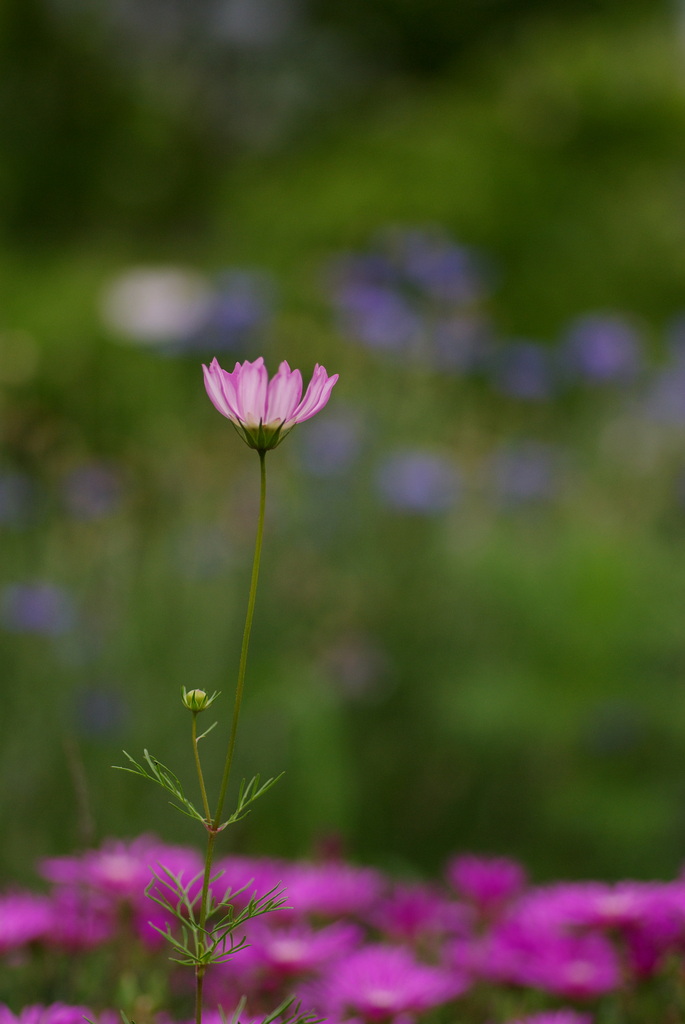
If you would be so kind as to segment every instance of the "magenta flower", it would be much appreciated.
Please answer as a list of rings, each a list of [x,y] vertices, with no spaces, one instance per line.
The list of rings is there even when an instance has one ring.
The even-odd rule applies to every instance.
[[[378,900],[384,889],[383,875],[373,869],[358,867],[350,864],[335,862],[313,863],[302,862],[293,868],[286,880],[289,905],[300,915],[311,915],[321,918],[336,918],[346,915],[365,915]]]
[[[404,1014],[418,1014],[442,1005],[462,994],[467,987],[466,980],[453,971],[449,972],[418,962],[405,948],[380,944],[370,945],[350,955],[342,962],[336,963],[318,991],[321,1007],[326,1013],[341,1017],[350,1012],[357,1014],[371,1024],[392,1019]]]
[[[338,379],[338,374],[329,377],[324,367],[316,364],[310,384],[302,398],[302,377],[299,370],[291,370],[287,362],[282,362],[275,376],[269,381],[263,357],[252,362],[236,363],[233,373],[223,370],[215,357],[209,367],[203,366],[205,384],[208,395],[219,412],[230,420],[248,445],[261,453],[276,447],[294,426],[314,416],[327,404],[332,389]]]
[[[461,895],[473,903],[481,913],[487,916],[495,915],[522,892],[526,883],[525,872],[517,862],[506,858],[493,858],[463,855],[451,859],[447,866],[446,872],[448,880]]]
[[[54,1003],[46,1006],[36,1005],[28,1005],[15,1014],[5,1004],[0,1004],[0,1024],[83,1024],[83,1020],[97,1021],[101,1024],[116,1024],[119,1015],[112,1011],[105,1011],[99,1015],[93,1013],[88,1007],[67,1005],[62,1003]]]
[[[0,895],[0,955],[15,949],[25,944],[43,939],[50,930],[52,923],[52,904],[48,897],[21,892]]]
[[[349,954],[361,944],[362,930],[350,922],[339,922],[317,929],[305,924],[298,924],[275,928],[263,924],[249,932],[249,940],[264,968],[272,973],[275,977],[307,973]]]

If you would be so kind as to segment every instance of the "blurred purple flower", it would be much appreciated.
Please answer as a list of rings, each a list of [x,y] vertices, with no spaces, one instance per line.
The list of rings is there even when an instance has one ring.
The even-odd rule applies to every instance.
[[[118,510],[121,504],[123,489],[121,477],[114,467],[103,463],[86,463],[71,470],[64,478],[62,484],[64,501],[68,510],[75,518],[83,520],[92,520],[100,518]]]
[[[507,444],[494,454],[491,465],[492,481],[496,497],[504,504],[514,505],[542,501],[553,496],[558,481],[559,463],[558,453],[551,445],[533,440]]]
[[[426,515],[438,514],[445,511],[458,501],[461,489],[461,479],[456,467],[446,458],[434,452],[414,450],[396,452],[388,457],[377,470],[376,483],[380,495],[389,506],[401,511]]]
[[[388,287],[361,281],[350,281],[338,289],[336,301],[340,319],[341,330],[374,349],[406,351],[414,346],[425,329],[420,316],[400,293]]]
[[[685,358],[657,371],[648,382],[644,396],[642,406],[647,417],[654,422],[679,426],[685,423]]]
[[[226,533],[225,526],[214,523],[191,523],[183,526],[181,532],[173,538],[173,559],[181,576],[188,580],[199,580],[215,578],[225,572],[233,556],[229,539]]]
[[[582,317],[572,324],[562,342],[560,354],[561,364],[569,378],[598,384],[615,382],[626,383],[634,380],[643,368],[643,356],[640,336],[628,322],[617,316],[595,314]]]
[[[552,355],[549,349],[539,343],[524,341],[509,341],[495,354],[491,370],[493,383],[497,390],[514,398],[529,401],[543,401],[552,397],[556,384],[556,373]]]
[[[175,342],[170,351],[176,353],[203,352],[234,352],[239,355],[250,355],[261,342],[272,313],[271,287],[265,275],[246,270],[230,269],[218,276],[208,299],[204,318],[193,332]]]
[[[474,348],[480,345],[481,321],[469,308],[485,291],[484,276],[472,252],[437,231],[414,229],[389,231],[379,239],[376,251],[349,255],[339,259],[332,271],[332,293],[342,332],[356,338],[369,347],[384,351],[428,355],[442,368],[463,370],[475,360]],[[440,327],[436,330],[433,324],[437,317]]]
[[[119,690],[103,686],[91,686],[75,694],[74,703],[76,722],[80,734],[87,739],[101,739],[108,738],[120,732],[128,716],[128,704]]]
[[[31,633],[55,636],[68,632],[74,624],[75,614],[72,599],[65,589],[54,584],[44,582],[8,584],[4,587],[0,596],[0,620],[5,629],[19,633]]]
[[[493,357],[493,343],[489,323],[483,316],[472,313],[458,313],[448,318],[440,319],[432,326],[431,335],[435,361],[438,368],[463,374],[476,373],[486,369]]]
[[[460,305],[470,304],[482,297],[486,286],[484,273],[473,252],[465,246],[456,244],[439,232],[415,229],[402,232],[393,238],[397,251],[399,264],[408,281],[420,289],[426,296],[439,302]]]
[[[674,361],[681,364],[685,362],[685,313],[680,313],[674,317],[666,329],[666,343],[667,349]]]
[[[20,527],[27,525],[32,520],[35,509],[36,488],[32,479],[25,473],[10,471],[0,472],[0,524]]]
[[[360,419],[352,413],[338,411],[329,414],[319,425],[316,431],[304,432],[298,436],[298,449],[301,460],[306,470],[316,477],[335,477],[343,474],[350,468],[361,451],[362,443],[362,431]]]

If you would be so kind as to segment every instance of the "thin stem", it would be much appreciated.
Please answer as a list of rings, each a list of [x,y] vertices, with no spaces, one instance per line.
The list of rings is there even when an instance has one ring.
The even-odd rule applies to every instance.
[[[203,996],[203,987],[205,966],[204,965],[196,967],[196,995],[195,1018],[195,1024],[202,1024]]]
[[[207,822],[208,836],[200,907],[198,940],[204,953],[204,934],[208,915],[209,889],[216,837],[221,826],[221,821],[232,764],[244,686],[250,637],[254,612],[263,538],[266,498],[266,482],[265,451],[259,451],[260,463],[260,503],[251,580],[239,665],[232,722],[216,813],[212,819],[208,809],[197,748],[196,733],[193,733],[194,745]],[[196,1007],[195,1016],[196,1024],[202,1024],[203,985],[205,965],[196,967]]]
[[[231,770],[243,693],[250,637],[254,612],[262,546],[266,499],[266,478],[265,451],[259,451],[261,484],[259,514],[250,589],[241,650],[232,723],[220,792],[213,824],[215,829],[220,827],[227,788]]]
[[[197,728],[197,718],[198,712],[193,712],[192,717],[192,741],[194,757],[202,799],[206,822],[210,823],[212,819],[206,790],[198,747]]]

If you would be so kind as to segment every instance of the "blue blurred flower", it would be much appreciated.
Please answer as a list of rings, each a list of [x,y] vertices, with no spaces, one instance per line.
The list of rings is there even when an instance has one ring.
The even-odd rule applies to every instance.
[[[559,452],[549,444],[531,440],[507,444],[494,454],[491,465],[491,479],[497,499],[505,504],[513,505],[544,501],[552,497],[558,485],[559,465]]]
[[[221,351],[233,351],[240,355],[249,355],[257,343],[261,346],[262,334],[272,315],[271,286],[266,274],[238,268],[227,269],[212,280],[192,270],[178,267],[136,267],[122,274],[109,285],[103,297],[102,314],[107,326],[120,337],[131,342],[152,346],[163,355],[180,355],[199,352],[213,355]]]
[[[426,297],[441,303],[456,305],[467,305],[481,299],[486,290],[486,282],[484,272],[471,249],[455,243],[438,231],[415,229],[399,233],[394,239],[398,254],[398,262],[408,282],[420,289]]]
[[[685,361],[660,369],[648,382],[642,403],[644,412],[649,419],[658,423],[679,425],[685,422]]]
[[[173,537],[173,549],[172,556],[178,572],[186,580],[205,580],[220,576],[230,564],[233,557],[233,551],[225,531],[220,525],[214,523],[198,522],[185,526],[180,533]]]
[[[634,380],[643,368],[644,361],[640,336],[634,328],[622,317],[596,314],[589,314],[578,319],[570,326],[562,342],[560,353],[560,361],[565,372],[571,379],[600,384],[613,382],[626,383]]]
[[[35,511],[36,488],[34,482],[27,474],[14,471],[0,472],[0,524],[21,527],[29,524],[33,518]]]
[[[63,498],[68,511],[77,519],[88,520],[100,518],[118,510],[121,504],[123,489],[121,477],[114,467],[103,463],[94,462],[82,464],[68,472],[62,482]]]
[[[242,356],[253,354],[262,344],[263,334],[271,318],[273,305],[272,286],[266,275],[253,271],[232,268],[221,273],[215,282],[205,310],[205,317],[194,332],[176,341],[172,348],[174,353],[197,352],[215,354],[219,352],[233,352]]]
[[[438,321],[432,327],[432,340],[436,365],[441,369],[466,374],[480,372],[486,368],[493,358],[493,341],[488,321],[482,315],[471,313],[461,313]]]
[[[438,453],[415,450],[397,451],[387,458],[378,469],[376,480],[378,491],[385,502],[395,509],[426,515],[437,514],[446,510],[459,500],[461,489],[460,475],[453,463]]]
[[[5,628],[11,632],[41,634],[51,636],[57,636],[65,633],[71,629],[75,620],[75,612],[72,599],[64,588],[48,582],[22,583],[5,585],[0,596],[0,620]]]
[[[464,363],[462,352],[466,333],[478,324],[473,307],[486,291],[484,276],[473,253],[435,230],[411,229],[394,229],[383,234],[371,252],[347,254],[336,261],[331,275],[333,301],[342,331],[372,348],[389,352],[396,351],[434,358],[439,366],[461,369]],[[435,332],[436,321],[441,324],[440,334]]]
[[[556,384],[556,370],[552,354],[547,348],[538,343],[525,341],[510,341],[500,349],[493,359],[492,371],[492,380],[495,387],[501,392],[515,398],[532,401],[543,401],[552,397]]]
[[[405,350],[413,345],[423,328],[421,318],[401,294],[384,285],[360,281],[349,281],[339,289],[336,299],[342,330],[373,348],[384,350]]]
[[[74,697],[73,704],[78,731],[85,737],[93,739],[106,739],[120,733],[129,715],[129,705],[120,690],[104,685],[91,685],[76,693]]]
[[[305,469],[313,475],[319,477],[334,477],[344,474],[353,464],[360,452],[362,444],[362,427],[360,418],[352,413],[338,410],[330,413],[318,425],[316,431],[302,432],[297,438],[299,456]]]

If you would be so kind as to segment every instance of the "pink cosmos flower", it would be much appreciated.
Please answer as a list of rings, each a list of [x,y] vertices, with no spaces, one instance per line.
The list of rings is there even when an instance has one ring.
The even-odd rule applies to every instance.
[[[302,924],[273,928],[263,923],[249,931],[249,940],[264,968],[270,971],[275,977],[289,975],[305,974],[349,954],[361,943],[362,933],[360,928],[348,922],[340,922],[318,929]]]
[[[471,919],[470,908],[455,902],[448,902],[441,892],[427,885],[414,883],[395,886],[390,895],[382,900],[371,916],[372,923],[383,933],[394,941],[411,943],[438,940],[448,934],[463,933],[468,930]]]
[[[447,879],[461,895],[472,902],[486,916],[494,916],[523,891],[526,883],[525,871],[517,862],[506,858],[493,858],[463,855],[451,859],[446,868]]]
[[[36,1005],[26,1006],[15,1015],[6,1005],[0,1003],[0,1024],[83,1024],[83,1020],[97,1021],[101,1024],[116,1024],[119,1015],[112,1011],[105,1011],[99,1015],[92,1012],[89,1008],[82,1006],[74,1006],[61,1003],[54,1003],[46,1006]]]
[[[52,904],[48,897],[22,892],[0,895],[0,955],[15,949],[25,944],[43,939],[50,930],[52,923]]]
[[[352,1011],[371,1024],[396,1018],[404,1014],[418,1014],[444,1004],[462,994],[468,986],[466,980],[454,972],[420,963],[404,948],[378,944],[368,946],[350,955],[342,962],[336,963],[330,973],[322,979],[318,991],[314,985],[311,992],[320,1003],[319,1008],[339,1018]]]
[[[293,867],[287,878],[288,903],[298,915],[311,915],[321,918],[337,918],[344,915],[361,916],[366,915],[380,897],[384,889],[383,875],[371,868],[363,868],[347,863],[330,861],[321,863],[301,862]]]
[[[277,446],[294,426],[314,416],[327,404],[332,389],[338,379],[338,374],[329,377],[324,367],[316,364],[312,378],[302,398],[302,377],[299,370],[291,370],[288,362],[282,361],[277,372],[270,382],[263,358],[259,358],[253,362],[236,363],[233,372],[223,370],[215,357],[209,367],[203,365],[205,386],[210,399],[219,412],[230,420],[248,445],[262,453]]]

